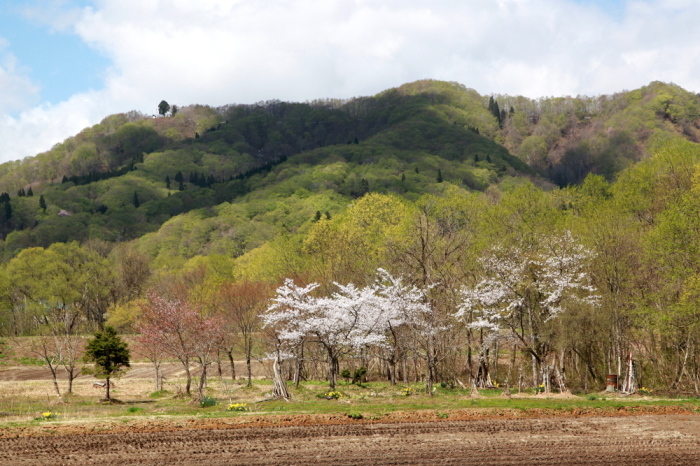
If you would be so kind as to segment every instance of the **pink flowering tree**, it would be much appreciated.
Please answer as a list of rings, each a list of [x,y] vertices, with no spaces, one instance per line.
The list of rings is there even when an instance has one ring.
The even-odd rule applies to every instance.
[[[179,360],[182,364],[186,374],[186,394],[191,394],[192,375],[190,366],[193,362],[197,364],[201,370],[198,394],[201,399],[206,384],[207,368],[213,362],[217,349],[221,344],[224,334],[224,325],[220,318],[204,316],[199,307],[187,301],[182,301],[177,299],[169,300],[150,292],[143,307],[138,327],[140,334],[139,341],[144,345],[148,345],[158,348],[168,355]]]

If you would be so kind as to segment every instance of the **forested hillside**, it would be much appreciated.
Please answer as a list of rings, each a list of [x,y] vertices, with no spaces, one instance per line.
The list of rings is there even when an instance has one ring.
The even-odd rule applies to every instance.
[[[273,347],[290,357],[281,363],[290,374],[313,376],[327,362],[329,372],[374,364],[375,376],[451,381],[466,374],[485,387],[493,380],[515,382],[521,373],[537,386],[545,375],[572,386],[603,383],[606,373],[616,373],[630,351],[635,355],[643,384],[698,390],[700,341],[696,323],[700,284],[699,221],[700,97],[663,82],[613,96],[529,99],[506,96],[483,96],[458,84],[422,80],[366,98],[299,103],[269,102],[220,108],[184,107],[172,116],[152,118],[137,114],[114,115],[37,157],[0,166],[2,257],[0,272],[0,329],[5,336],[85,331],[108,322],[126,332],[140,331],[162,303],[176,299],[226,328],[223,350],[264,353]],[[248,341],[262,328],[259,319],[285,278],[296,280],[278,300],[297,313],[293,320],[270,314],[266,321],[280,332],[272,347]],[[373,338],[338,343],[335,334],[353,333],[329,310],[344,308],[361,322],[375,322],[364,334]],[[303,305],[288,297],[314,282]]]

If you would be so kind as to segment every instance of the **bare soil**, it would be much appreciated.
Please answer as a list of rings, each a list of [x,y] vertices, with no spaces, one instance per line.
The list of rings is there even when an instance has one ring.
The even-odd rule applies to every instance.
[[[346,465],[373,464],[636,464],[700,464],[700,415],[671,413],[684,410],[668,407],[655,409],[670,414],[648,414],[652,408],[640,412],[622,410],[616,415],[598,416],[594,410],[554,417],[535,412],[459,410],[451,411],[448,419],[438,419],[435,412],[394,413],[380,420],[353,420],[337,415],[285,415],[267,416],[243,415],[224,419],[140,420],[127,423],[51,424],[0,431],[0,456],[5,464],[87,464],[323,464]]]

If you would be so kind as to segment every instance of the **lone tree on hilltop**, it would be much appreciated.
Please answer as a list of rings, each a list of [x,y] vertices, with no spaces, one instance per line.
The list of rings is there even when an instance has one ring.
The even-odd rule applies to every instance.
[[[169,105],[167,101],[163,100],[158,104],[158,108],[159,114],[163,116],[170,111],[171,106]]]
[[[106,326],[103,331],[97,331],[93,339],[88,340],[85,350],[84,360],[96,364],[92,372],[96,377],[105,379],[106,397],[106,401],[111,401],[110,394],[110,379],[115,376],[121,374],[125,367],[130,367],[130,352],[127,345],[117,334],[116,330],[112,327]]]

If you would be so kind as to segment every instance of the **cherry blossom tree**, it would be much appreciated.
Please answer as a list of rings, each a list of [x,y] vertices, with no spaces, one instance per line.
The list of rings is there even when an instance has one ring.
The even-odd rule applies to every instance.
[[[378,296],[382,299],[381,304],[383,308],[381,326],[378,330],[384,332],[385,338],[380,348],[385,356],[383,358],[389,366],[389,378],[392,385],[396,385],[396,366],[405,356],[409,349],[410,339],[407,331],[411,324],[415,325],[418,321],[417,317],[428,311],[425,302],[425,295],[422,290],[412,285],[404,284],[402,277],[394,277],[385,270],[380,268],[378,272],[376,289]]]
[[[276,296],[272,299],[272,303],[267,310],[261,317],[266,332],[273,348],[273,353],[269,356],[273,361],[273,396],[286,399],[290,398],[286,383],[282,376],[281,366],[283,362],[293,356],[296,349],[303,345],[306,335],[307,328],[305,324],[305,318],[314,307],[316,300],[311,294],[319,286],[316,282],[303,287],[296,285],[292,279],[286,279],[283,285],[276,289]]]
[[[461,288],[462,301],[455,316],[465,320],[469,328],[482,330],[487,333],[486,342],[490,342],[499,336],[506,336],[516,339],[532,358],[533,381],[537,380],[538,369],[545,357],[553,348],[553,323],[565,310],[567,305],[574,300],[597,306],[596,290],[590,283],[590,278],[584,269],[593,254],[576,241],[570,231],[561,235],[547,238],[539,248],[527,251],[516,248],[496,247],[480,260],[486,277],[474,286]],[[482,373],[482,378],[489,376]]]
[[[327,356],[329,385],[332,390],[336,387],[340,358],[368,347],[379,347],[387,350],[387,359],[394,373],[399,354],[404,350],[406,342],[398,336],[398,328],[409,325],[417,330],[424,331],[426,327],[426,315],[430,313],[430,308],[424,304],[424,293],[416,287],[403,284],[402,280],[380,269],[377,283],[364,287],[358,287],[353,284],[342,285],[335,282],[336,291],[325,297],[315,297],[310,294],[320,285],[313,283],[301,288],[288,279],[279,289],[267,313],[262,316],[266,328],[275,328],[275,349],[276,365],[282,364],[280,358],[285,354],[291,355],[303,342],[316,343],[322,347]]]
[[[177,299],[169,300],[153,293],[148,293],[147,300],[143,306],[138,328],[141,335],[140,340],[143,344],[148,344],[159,347],[167,354],[179,360],[182,364],[186,374],[186,394],[191,394],[192,373],[190,367],[191,363],[195,361],[201,370],[200,380],[198,389],[200,398],[206,383],[207,368],[213,360],[216,350],[220,346],[224,331],[224,326],[221,318],[204,316],[199,307],[187,301],[182,301]]]
[[[339,361],[341,357],[363,347],[380,344],[385,341],[385,335],[383,331],[386,322],[382,315],[385,308],[377,294],[374,286],[359,288],[352,284],[342,285],[336,283],[338,290],[329,297],[318,299],[306,317],[304,324],[308,333],[312,335],[313,340],[320,344],[325,349],[328,358],[329,370],[328,375],[330,388],[334,390],[339,372]]]

